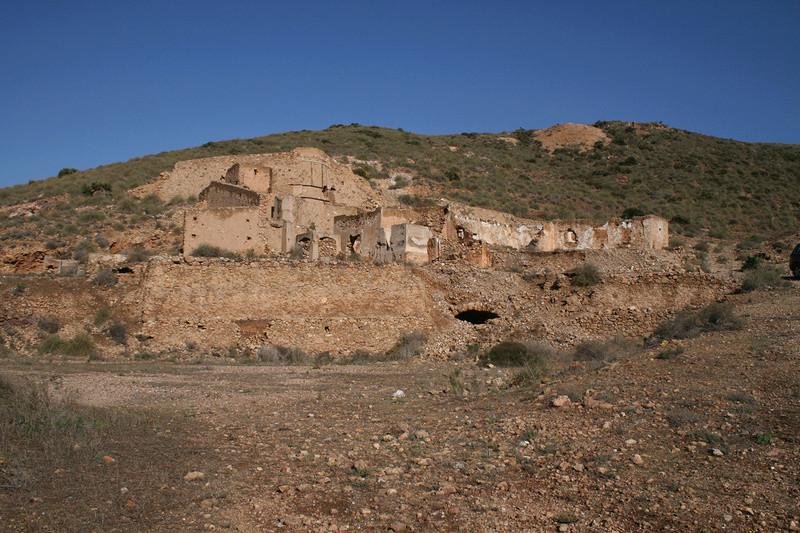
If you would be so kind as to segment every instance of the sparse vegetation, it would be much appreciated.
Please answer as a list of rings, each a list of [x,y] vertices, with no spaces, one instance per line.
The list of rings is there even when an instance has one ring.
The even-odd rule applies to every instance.
[[[198,257],[214,258],[221,257],[227,257],[229,258],[235,255],[231,252],[223,249],[219,247],[206,244],[201,244],[191,252],[191,255]]]
[[[105,328],[105,333],[108,338],[121,345],[127,345],[127,327],[121,322],[117,321],[113,321]]]
[[[543,377],[547,371],[548,361],[554,354],[553,349],[548,345],[536,342],[524,343],[513,341],[505,341],[496,345],[481,355],[478,361],[485,366],[490,364],[502,367],[514,367],[518,370],[512,381],[516,385],[524,385],[534,383]]]
[[[596,285],[598,283],[603,279],[597,266],[592,263],[583,263],[583,264],[567,272],[567,273],[571,278],[571,283],[573,286],[584,287]]]
[[[92,280],[92,283],[101,287],[109,288],[115,286],[117,282],[117,277],[113,270],[108,268],[100,269]]]
[[[256,354],[259,361],[263,363],[274,364],[286,364],[290,365],[303,364],[307,364],[310,360],[309,354],[298,348],[288,347],[273,345],[266,345],[257,349]]]
[[[42,317],[37,320],[37,327],[42,331],[48,334],[54,334],[58,332],[61,328],[61,324],[60,320],[54,317]]]
[[[86,333],[79,333],[68,339],[63,339],[57,334],[52,334],[48,335],[41,340],[38,347],[39,354],[61,355],[69,357],[87,357],[94,353],[95,349],[94,343]]]
[[[619,338],[605,341],[590,340],[582,342],[575,346],[572,353],[573,359],[577,361],[594,362],[603,362],[615,360],[630,350],[630,343],[623,339]]]
[[[744,277],[739,291],[744,293],[761,290],[765,290],[769,288],[780,288],[788,286],[788,282],[784,280],[781,274],[773,265],[764,264],[747,271]]]
[[[647,344],[652,346],[664,340],[681,339],[687,339],[695,337],[705,332],[727,330],[737,330],[742,328],[744,323],[742,319],[734,314],[732,305],[725,302],[716,302],[704,308],[694,311],[687,310],[680,313],[673,319],[661,323],[656,329],[651,337],[647,340]]]
[[[388,360],[405,360],[420,354],[428,338],[422,332],[414,331],[403,335],[396,345],[386,352],[386,356]]]

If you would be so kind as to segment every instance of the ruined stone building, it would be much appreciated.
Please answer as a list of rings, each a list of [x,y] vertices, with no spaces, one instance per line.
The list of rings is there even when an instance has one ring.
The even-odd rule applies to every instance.
[[[597,224],[582,220],[540,221],[518,218],[506,213],[468,206],[443,199],[433,207],[415,208],[401,205],[393,198],[372,188],[367,180],[355,174],[316,148],[298,148],[288,153],[246,157],[229,165],[218,178],[198,183],[197,179],[185,180],[193,187],[206,183],[198,195],[201,204],[185,211],[184,254],[188,256],[200,245],[212,245],[237,253],[274,254],[287,253],[298,247],[310,259],[357,255],[372,261],[421,263],[443,259],[459,258],[484,266],[492,265],[487,244],[540,251],[608,249],[620,248],[663,249],[668,243],[668,222],[662,218],[650,216]],[[227,156],[207,160],[219,170],[219,158],[226,164],[235,161]]]

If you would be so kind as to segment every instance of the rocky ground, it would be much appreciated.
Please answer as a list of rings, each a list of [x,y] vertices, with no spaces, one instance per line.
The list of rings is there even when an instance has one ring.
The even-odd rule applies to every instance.
[[[104,435],[77,464],[58,454],[40,454],[36,465],[24,464],[5,451],[0,456],[0,530],[163,531],[169,530],[294,531],[773,531],[800,529],[800,347],[800,295],[796,281],[790,289],[731,296],[736,312],[746,320],[742,330],[711,333],[632,354],[602,367],[577,362],[539,386],[509,387],[510,371],[482,369],[469,362],[421,361],[340,366],[234,366],[159,362],[95,363],[9,359],[0,361],[0,374],[45,378],[54,394],[115,412],[137,413],[148,421],[125,435]]]

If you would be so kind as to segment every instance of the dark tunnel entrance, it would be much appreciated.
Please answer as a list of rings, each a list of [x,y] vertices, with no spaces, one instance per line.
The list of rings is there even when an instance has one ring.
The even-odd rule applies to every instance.
[[[500,317],[495,312],[471,309],[468,309],[455,315],[456,319],[469,322],[473,324],[483,324],[492,319]]]

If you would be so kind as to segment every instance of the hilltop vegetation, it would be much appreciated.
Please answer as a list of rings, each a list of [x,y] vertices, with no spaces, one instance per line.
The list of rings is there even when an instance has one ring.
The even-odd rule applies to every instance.
[[[96,208],[103,212],[95,218],[112,216],[119,222],[129,222],[129,216],[152,217],[161,212],[154,199],[139,203],[125,192],[172,168],[176,161],[220,155],[286,151],[299,146],[316,147],[344,162],[354,163],[356,172],[372,180],[403,173],[395,187],[413,184],[417,194],[447,197],[470,204],[502,210],[519,216],[535,218],[589,218],[598,221],[621,215],[626,208],[670,218],[673,232],[695,235],[706,229],[710,237],[724,238],[797,232],[800,199],[800,146],[741,142],[721,139],[650,123],[597,122],[594,126],[602,129],[609,141],[596,143],[584,151],[568,146],[549,151],[543,149],[536,130],[519,129],[510,133],[468,133],[432,136],[373,126],[337,125],[318,131],[289,132],[262,137],[211,142],[198,147],[152,155],[82,171],[65,167],[54,177],[0,190],[0,204],[9,205],[67,193],[60,204],[62,214],[72,208]],[[41,230],[49,226],[47,213],[26,220]],[[82,221],[67,221],[62,227],[78,224]],[[60,235],[62,230],[51,231],[51,235]]]

